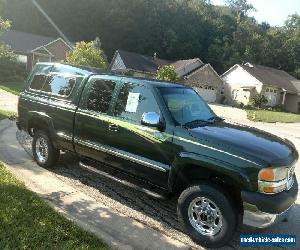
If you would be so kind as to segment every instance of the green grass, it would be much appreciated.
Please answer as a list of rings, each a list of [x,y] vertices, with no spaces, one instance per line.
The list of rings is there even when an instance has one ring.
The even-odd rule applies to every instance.
[[[10,82],[6,83],[0,83],[0,88],[13,94],[18,95],[22,92],[25,86],[25,82]]]
[[[0,161],[0,248],[3,249],[109,249],[108,246],[91,234],[84,231],[76,225],[56,212],[44,201],[32,192],[26,189],[24,185],[13,176],[4,166]]]
[[[300,122],[300,115],[298,114],[287,113],[283,112],[279,112],[264,110],[256,110],[250,109],[245,111],[247,111],[247,113],[248,119],[254,121],[267,122],[272,123],[276,122],[287,123],[293,123]],[[255,112],[255,116],[254,114]]]
[[[0,110],[0,120],[2,120],[10,117],[11,116],[16,115],[14,114],[16,113],[7,111],[3,110]],[[1,243],[0,245],[1,247]]]

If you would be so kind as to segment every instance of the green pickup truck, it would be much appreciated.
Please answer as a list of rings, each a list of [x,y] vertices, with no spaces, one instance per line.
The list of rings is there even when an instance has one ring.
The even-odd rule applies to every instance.
[[[299,156],[292,143],[256,129],[227,123],[213,112],[207,104],[193,89],[182,85],[161,81],[121,76],[98,72],[92,69],[56,63],[38,63],[29,77],[27,87],[20,96],[18,108],[19,115],[17,123],[18,128],[27,131],[33,138],[32,147],[34,158],[41,167],[50,167],[56,164],[61,151],[69,151],[84,159],[89,159],[110,166],[141,180],[151,183],[170,194],[179,196],[177,209],[179,219],[192,239],[203,246],[212,247],[221,247],[230,240],[238,226],[243,223],[250,226],[261,228],[269,226],[283,217],[292,206],[297,198],[298,186],[294,171]]]

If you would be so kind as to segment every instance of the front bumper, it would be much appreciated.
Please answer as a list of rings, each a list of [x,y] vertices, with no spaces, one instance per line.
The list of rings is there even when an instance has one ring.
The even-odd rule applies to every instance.
[[[295,179],[294,183],[290,190],[284,191],[280,193],[276,194],[270,195],[254,192],[241,191],[244,209],[243,224],[254,227],[259,228],[264,228],[269,226],[285,218],[297,199],[298,189],[298,184],[296,178]]]

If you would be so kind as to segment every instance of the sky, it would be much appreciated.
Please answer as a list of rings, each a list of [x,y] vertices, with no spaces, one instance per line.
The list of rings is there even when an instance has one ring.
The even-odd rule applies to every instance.
[[[254,16],[257,20],[258,22],[262,22],[267,21],[270,25],[275,26],[282,26],[289,15],[296,13],[300,14],[300,0],[248,0],[248,3],[250,3],[254,6],[257,11],[255,12],[249,13],[249,16]],[[224,4],[224,0],[211,0],[212,3],[216,5],[222,5]]]

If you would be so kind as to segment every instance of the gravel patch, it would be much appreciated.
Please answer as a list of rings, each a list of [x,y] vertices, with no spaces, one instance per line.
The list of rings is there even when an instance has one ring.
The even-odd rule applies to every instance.
[[[178,240],[194,249],[204,249],[192,241],[189,236],[184,233],[180,224],[177,218],[177,198],[175,197],[168,200],[163,200],[157,199],[148,195],[98,174],[91,170],[80,165],[76,157],[64,152],[57,166],[48,170],[54,173],[57,177],[78,190],[83,192],[110,208],[124,215],[134,219],[163,233],[167,236]],[[28,154],[32,156],[31,145],[32,139],[28,134],[23,131],[17,131],[17,138],[19,142]],[[239,231],[228,245],[221,249],[239,249],[239,234],[246,232]],[[97,166],[101,171],[112,170],[115,177],[118,173],[104,165],[98,164]],[[247,233],[251,233],[248,229]]]

